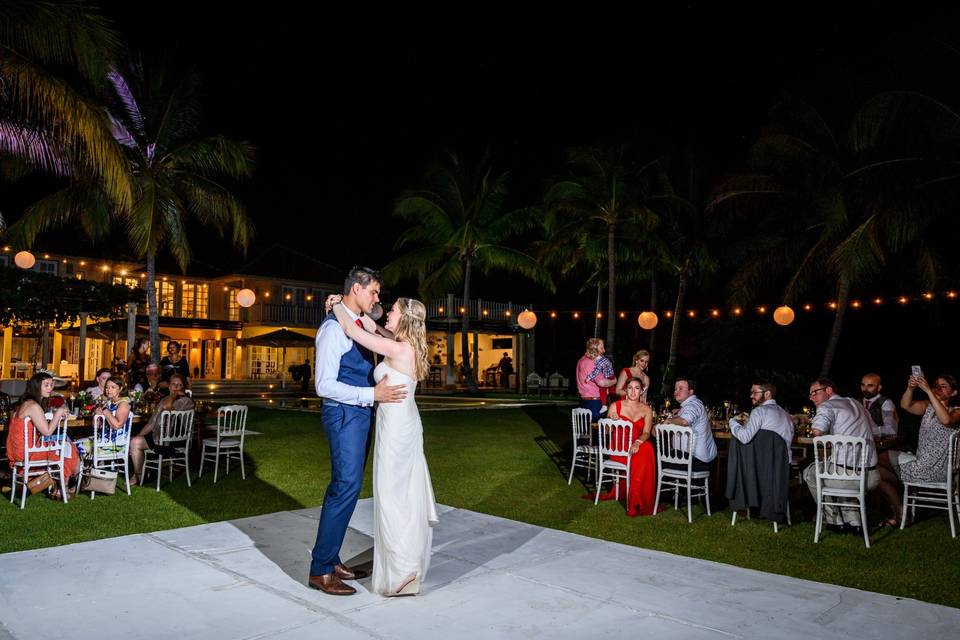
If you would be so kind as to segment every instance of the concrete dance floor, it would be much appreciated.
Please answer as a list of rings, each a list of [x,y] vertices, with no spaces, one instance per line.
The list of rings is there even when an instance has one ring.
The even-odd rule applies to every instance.
[[[435,532],[433,563],[421,597],[385,598],[366,592],[369,580],[359,582],[356,596],[330,597],[305,586],[319,509],[277,513],[233,521],[37,550],[0,555],[0,638],[28,639],[49,637],[110,639],[151,638],[307,639],[414,638],[587,638],[608,637],[685,638],[955,638],[960,625],[960,609],[795,579],[596,540],[458,509],[441,508],[441,523]],[[359,503],[342,555],[356,563],[369,562],[372,550],[372,500]]]

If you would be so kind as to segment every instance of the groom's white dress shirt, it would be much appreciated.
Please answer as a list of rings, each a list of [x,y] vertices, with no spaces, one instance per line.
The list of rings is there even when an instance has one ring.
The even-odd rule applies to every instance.
[[[337,380],[342,356],[352,348],[354,343],[346,334],[338,322],[322,322],[315,338],[315,386],[317,395],[323,398],[345,404],[365,407],[374,405],[374,387],[357,387],[345,384]],[[354,320],[359,317],[344,305],[348,315]]]

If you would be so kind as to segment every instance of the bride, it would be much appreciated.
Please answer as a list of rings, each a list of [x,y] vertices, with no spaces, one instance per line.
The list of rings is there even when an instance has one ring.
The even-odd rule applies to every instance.
[[[408,298],[398,298],[387,315],[386,332],[367,316],[362,317],[363,328],[357,326],[340,303],[333,310],[347,336],[363,347],[384,356],[384,360],[373,370],[376,382],[389,376],[391,384],[407,383],[407,398],[401,403],[380,403],[377,409],[373,472],[374,520],[374,553],[372,579],[373,591],[388,596],[418,594],[430,564],[432,528],[438,521],[431,481],[423,450],[422,422],[413,397],[417,382],[427,377],[429,370],[425,332],[426,309],[421,302]],[[376,335],[378,330],[388,337]]]

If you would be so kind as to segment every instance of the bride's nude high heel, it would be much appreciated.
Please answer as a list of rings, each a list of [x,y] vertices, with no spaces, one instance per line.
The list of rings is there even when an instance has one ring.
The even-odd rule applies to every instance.
[[[388,593],[387,596],[391,597],[419,595],[420,589],[420,580],[418,575],[415,574],[405,582],[396,592]]]

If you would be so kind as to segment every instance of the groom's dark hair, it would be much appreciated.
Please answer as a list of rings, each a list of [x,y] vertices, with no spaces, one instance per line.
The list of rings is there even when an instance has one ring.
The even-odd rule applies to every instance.
[[[359,266],[354,266],[349,271],[344,282],[343,295],[349,294],[354,284],[359,284],[363,287],[367,287],[371,282],[376,282],[382,284],[383,280],[382,276],[379,271],[370,268]]]

